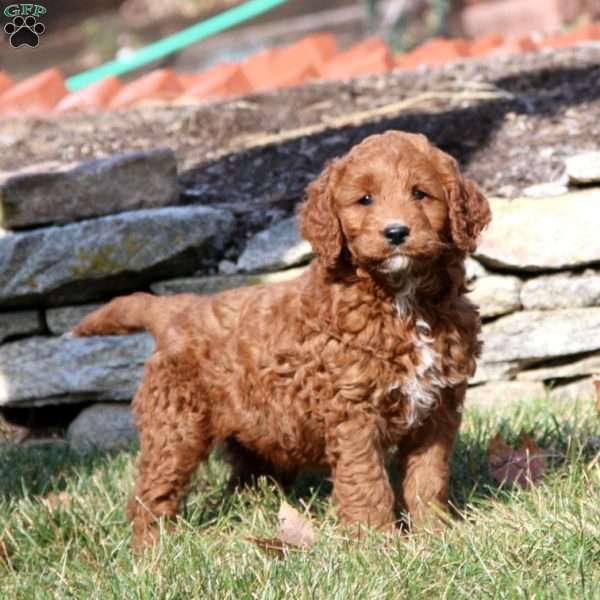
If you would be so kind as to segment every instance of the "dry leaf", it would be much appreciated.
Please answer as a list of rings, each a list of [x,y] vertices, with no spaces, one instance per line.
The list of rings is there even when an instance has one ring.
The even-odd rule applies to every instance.
[[[279,520],[278,539],[287,544],[301,548],[307,548],[313,545],[315,541],[315,536],[312,524],[295,509],[284,501],[280,507],[278,515]]]
[[[285,543],[278,539],[274,538],[258,538],[247,536],[244,539],[254,544],[262,549],[275,555],[279,558],[283,558],[287,549],[294,549],[288,547]]]
[[[523,487],[528,487],[540,481],[546,469],[546,458],[544,453],[528,435],[522,437],[520,449],[516,450],[508,446],[499,433],[490,442],[488,450],[488,460],[493,478],[499,482],[517,483]]]
[[[46,495],[45,501],[49,509],[53,511],[59,508],[66,508],[71,503],[72,499],[69,493],[65,491],[58,492],[60,493],[51,492]]]
[[[313,545],[315,541],[315,534],[311,523],[295,509],[285,502],[283,502],[278,513],[279,525],[276,538],[262,538],[246,537],[245,539],[250,542],[265,550],[273,553],[282,558],[287,550],[297,550],[306,549]]]

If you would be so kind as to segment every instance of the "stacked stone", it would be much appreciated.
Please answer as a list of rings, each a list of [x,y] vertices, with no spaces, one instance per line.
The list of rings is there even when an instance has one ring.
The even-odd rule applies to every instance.
[[[76,339],[61,335],[99,303],[117,294],[148,288],[151,283],[161,278],[194,273],[212,257],[217,257],[231,236],[235,221],[229,212],[201,206],[178,206],[179,194],[175,155],[169,148],[127,154],[74,164],[44,164],[16,172],[0,174],[0,406],[27,407],[67,402],[130,401],[145,360],[153,346],[148,335]]]
[[[110,444],[129,440],[133,431],[129,410],[106,402],[129,402],[154,344],[147,334],[74,339],[64,334],[84,316],[113,295],[144,289],[160,294],[211,293],[247,285],[284,280],[298,276],[312,257],[311,247],[299,237],[295,216],[284,219],[250,239],[236,262],[218,259],[234,233],[234,218],[228,211],[200,206],[177,206],[179,197],[175,158],[169,150],[136,153],[70,166],[4,175],[0,182],[0,250],[0,406],[37,406],[62,403],[93,402],[70,427],[70,438],[76,445],[101,444],[105,430]],[[567,162],[570,181],[548,187],[553,195],[534,194],[513,200],[491,199],[494,218],[475,257],[467,262],[472,299],[482,307],[484,352],[467,396],[472,404],[489,405],[545,397],[574,398],[593,393],[592,379],[600,368],[600,154],[590,154]],[[198,275],[211,264],[220,275]]]

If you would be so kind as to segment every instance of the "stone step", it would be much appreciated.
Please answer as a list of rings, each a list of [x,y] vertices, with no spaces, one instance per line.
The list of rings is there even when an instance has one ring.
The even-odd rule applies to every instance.
[[[0,228],[15,229],[35,226],[66,223],[94,217],[143,208],[155,208],[175,204],[179,196],[175,153],[169,147],[116,155],[106,158],[75,163],[41,163],[18,171],[0,172]]]
[[[83,302],[138,289],[159,278],[192,274],[226,245],[234,228],[234,218],[226,210],[203,207],[167,207],[128,212],[67,225],[9,234],[0,237],[0,306],[19,306],[39,304],[53,305]]]
[[[105,336],[81,338],[64,336],[59,338],[33,337],[0,346],[0,406],[38,406],[68,402],[99,401],[110,400],[130,401],[142,376],[144,362],[152,351],[154,344],[151,335],[143,333],[127,336]]]

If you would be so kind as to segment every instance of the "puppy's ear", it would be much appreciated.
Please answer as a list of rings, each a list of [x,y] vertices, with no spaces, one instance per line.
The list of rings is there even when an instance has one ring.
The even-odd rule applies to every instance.
[[[473,180],[461,178],[458,174],[448,186],[448,196],[450,227],[452,240],[457,247],[465,252],[470,253],[475,251],[479,235],[491,220],[491,211],[487,200]]]
[[[327,268],[332,269],[337,265],[343,246],[343,237],[340,224],[334,209],[332,190],[334,185],[334,174],[337,168],[335,161],[328,164],[319,177],[307,187],[306,198],[299,210],[300,230],[301,235],[310,243],[314,251],[322,262]]]

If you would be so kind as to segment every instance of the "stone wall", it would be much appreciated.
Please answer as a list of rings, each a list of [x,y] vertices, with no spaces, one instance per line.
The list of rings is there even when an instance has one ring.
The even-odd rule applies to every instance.
[[[175,158],[169,150],[136,153],[72,165],[42,165],[31,171],[4,174],[0,179],[0,245],[0,407],[32,407],[70,403],[128,402],[154,344],[147,334],[118,337],[72,338],[66,332],[84,316],[113,295],[146,288],[160,295],[182,292],[213,293],[224,289],[292,278],[299,274],[312,256],[310,246],[298,236],[295,217],[284,218],[248,240],[240,256],[224,250],[235,246],[235,217],[227,209],[202,206],[177,206],[179,195]],[[523,197],[512,200],[491,199],[494,219],[476,255],[466,264],[472,298],[482,307],[484,352],[469,391],[469,401],[487,405],[542,397],[573,398],[593,393],[592,378],[600,369],[600,156],[591,154],[566,166],[570,178],[554,184],[529,188]],[[85,422],[113,433],[122,422],[124,441],[132,437],[131,415],[121,407],[111,412],[109,405],[90,407],[71,425],[70,434],[75,444],[85,445]],[[96,444],[102,435],[96,431],[89,434]]]

